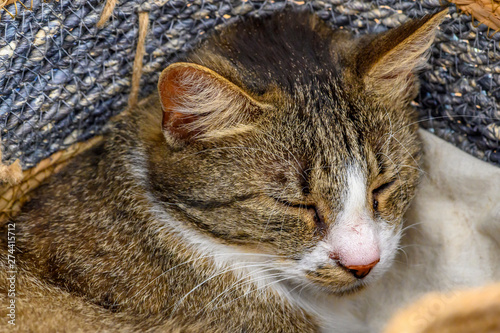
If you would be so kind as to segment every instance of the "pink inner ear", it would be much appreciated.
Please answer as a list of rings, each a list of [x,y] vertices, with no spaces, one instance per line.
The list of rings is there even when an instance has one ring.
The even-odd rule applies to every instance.
[[[170,69],[168,72],[161,76],[159,84],[159,90],[161,103],[163,107],[163,118],[162,125],[164,129],[168,131],[177,138],[181,139],[188,140],[198,133],[198,131],[189,130],[186,125],[187,125],[199,118],[196,115],[183,113],[174,111],[178,105],[176,101],[182,100],[182,96],[189,93],[185,87],[181,83],[181,77],[191,72],[197,71],[186,67]]]

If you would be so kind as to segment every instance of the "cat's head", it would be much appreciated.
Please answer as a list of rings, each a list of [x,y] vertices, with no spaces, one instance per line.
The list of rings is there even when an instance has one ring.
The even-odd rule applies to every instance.
[[[274,266],[296,283],[312,285],[338,294],[355,290],[387,271],[397,251],[403,215],[413,196],[419,177],[419,147],[414,111],[410,105],[418,90],[417,70],[423,66],[437,27],[445,14],[441,13],[409,22],[384,34],[367,36],[357,39],[342,31],[334,31],[318,19],[304,14],[284,13],[267,19],[246,21],[226,28],[209,39],[183,61],[171,65],[161,73],[158,88],[163,111],[164,143],[151,154],[151,186],[159,200],[168,204],[168,208],[177,219],[214,241],[235,246],[242,252],[269,254]]]

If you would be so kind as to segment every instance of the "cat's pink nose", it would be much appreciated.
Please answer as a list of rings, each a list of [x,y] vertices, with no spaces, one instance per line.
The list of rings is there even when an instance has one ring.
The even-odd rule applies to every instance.
[[[334,252],[330,253],[330,258],[336,261],[339,266],[343,267],[355,276],[356,278],[361,279],[367,276],[375,265],[380,261],[380,257],[377,255],[372,262],[365,264],[349,264],[344,260],[340,259],[338,254]]]
[[[359,279],[363,278],[369,274],[372,269],[380,260],[381,259],[377,259],[377,260],[369,264],[365,265],[355,265],[343,266],[347,269],[357,278]]]

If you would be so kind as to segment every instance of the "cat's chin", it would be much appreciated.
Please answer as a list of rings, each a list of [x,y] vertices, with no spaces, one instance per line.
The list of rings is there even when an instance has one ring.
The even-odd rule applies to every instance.
[[[343,297],[348,296],[359,293],[367,287],[367,284],[360,281],[361,282],[356,282],[349,286],[345,286],[339,287],[333,285],[331,286],[319,285],[315,284],[314,286],[317,292],[324,293],[335,296],[339,297]]]
[[[333,295],[341,297],[347,296],[351,295],[356,294],[364,290],[367,286],[367,284],[359,282],[350,287],[333,290],[329,290],[328,288],[325,288],[327,293]]]
[[[302,279],[298,279],[288,280],[286,284],[288,288],[287,289],[291,291],[297,291],[298,293],[302,293],[306,292],[312,294],[320,294],[325,295],[325,294],[338,297],[344,297],[356,294],[362,291],[371,284],[361,280],[355,280],[350,283],[344,283],[340,286],[338,282],[333,281],[329,283],[319,283],[316,281],[312,281],[307,278]]]

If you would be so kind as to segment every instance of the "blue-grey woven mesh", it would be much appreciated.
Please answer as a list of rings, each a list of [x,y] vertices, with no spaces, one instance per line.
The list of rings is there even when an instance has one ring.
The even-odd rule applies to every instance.
[[[161,0],[151,1],[121,0],[108,23],[101,29],[95,27],[105,2],[92,0],[50,0],[46,3],[34,0],[32,10],[27,10],[18,5],[18,13],[14,19],[2,9],[0,21],[0,131],[5,163],[20,158],[24,168],[32,167],[42,159],[78,141],[85,140],[99,133],[110,117],[117,114],[126,107],[138,34],[138,12],[149,11],[149,25],[141,86],[141,96],[145,96],[155,89],[159,73],[181,52],[185,52],[206,32],[217,26],[246,15],[263,15],[287,7],[306,7],[336,27],[343,27],[356,33],[379,32],[398,25],[405,20],[438,10],[442,3],[438,0],[385,0],[373,1],[351,0],[305,1],[237,1],[199,0],[193,1]],[[498,50],[499,33],[489,40],[484,25],[477,29],[472,26],[470,17],[458,14],[452,5],[449,19],[442,25],[432,52],[428,68],[423,72],[421,93],[416,102],[422,126],[478,158],[500,165],[500,88],[500,54]],[[15,14],[15,4],[5,8]],[[30,8],[30,0],[19,0]]]

